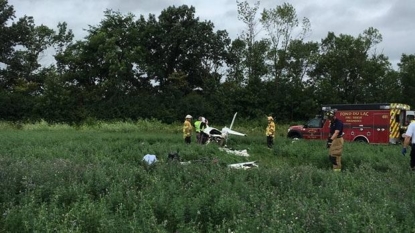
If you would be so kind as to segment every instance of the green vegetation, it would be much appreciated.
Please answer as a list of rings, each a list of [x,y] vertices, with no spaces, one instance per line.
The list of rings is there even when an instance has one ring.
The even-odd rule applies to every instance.
[[[259,2],[251,7],[247,1],[237,2],[238,17],[246,26],[240,37],[231,39],[225,30],[216,30],[212,22],[199,20],[194,6],[170,6],[157,15],[139,16],[108,10],[99,24],[90,26],[84,39],[75,41],[73,32],[64,21],[53,30],[43,25],[37,26],[30,15],[15,19],[15,9],[5,0],[0,1],[0,121],[0,145],[0,232],[293,232],[415,232],[415,202],[414,173],[409,171],[408,157],[401,157],[398,147],[346,143],[343,173],[331,172],[325,142],[299,141],[293,143],[285,137],[287,126],[277,126],[279,131],[274,150],[266,149],[264,131],[266,115],[273,115],[278,122],[301,121],[317,113],[321,104],[336,103],[403,102],[414,106],[415,55],[402,53],[398,71],[394,70],[386,56],[375,49],[383,37],[377,29],[370,27],[357,36],[329,33],[320,42],[304,41],[305,36],[312,28],[308,19],[299,20],[294,7],[286,3],[263,11],[258,21]],[[184,145],[180,122],[186,114],[207,116],[211,124],[220,128],[230,121],[235,112],[239,113],[237,130],[247,133],[248,137],[231,137],[227,143],[233,149],[247,149],[251,157],[240,157],[218,150],[217,145]],[[228,164],[254,160],[258,162],[259,168],[244,170],[229,170]],[[178,152],[184,161],[200,161],[189,165],[166,162],[168,152]],[[160,161],[154,166],[145,166],[141,161],[144,154],[156,154]],[[52,51],[55,64],[46,66],[38,63],[45,51]],[[256,22],[260,22],[269,36],[256,40]],[[289,34],[300,29],[300,35]]]
[[[411,97],[415,91],[415,54],[407,54],[414,51],[395,51],[402,54],[401,59],[389,58],[381,50],[382,34],[377,28],[369,27],[357,35],[330,32],[323,38],[313,41],[309,41],[310,32],[314,30],[313,23],[307,17],[300,19],[294,6],[288,3],[261,6],[259,1],[252,5],[245,1],[236,1],[234,10],[235,16],[244,26],[236,38],[231,38],[226,30],[218,30],[212,22],[198,18],[199,12],[195,7],[186,5],[168,6],[158,14],[140,15],[107,9],[99,23],[84,22],[88,27],[82,39],[77,38],[65,21],[52,28],[36,24],[36,19],[29,16],[16,18],[18,10],[6,0],[0,0],[0,120],[26,123],[44,120],[49,123],[65,123],[77,126],[96,121],[122,121],[154,118],[168,124],[181,120],[186,114],[207,116],[210,121],[221,124],[229,122],[235,112],[248,120],[261,119],[266,115],[273,115],[277,122],[303,121],[317,114],[322,104],[343,103],[367,103],[400,102],[415,106],[415,99]],[[396,71],[390,61],[399,60]],[[52,62],[45,64],[40,63],[49,57]]]
[[[280,126],[274,150],[267,149],[262,131],[259,127],[249,132],[248,137],[231,137],[227,146],[237,149],[247,149],[251,157],[241,157],[225,153],[212,144],[204,146],[194,144],[184,145],[181,132],[181,123],[166,126],[157,121],[139,121],[127,123],[100,123],[74,128],[66,125],[24,124],[18,127],[5,123],[0,124],[0,232],[193,232],[414,232],[415,202],[414,174],[409,169],[408,158],[400,155],[398,146],[387,146],[346,143],[344,153],[344,170],[340,173],[332,173],[323,141],[298,141],[293,143],[284,137],[286,126]],[[256,160],[260,167],[247,170],[228,169],[226,164]],[[178,150],[183,161],[198,160],[206,161],[185,165],[166,161],[167,153]],[[146,153],[157,155],[159,162],[154,166],[146,166],[140,162]],[[212,162],[217,157],[218,163]]]

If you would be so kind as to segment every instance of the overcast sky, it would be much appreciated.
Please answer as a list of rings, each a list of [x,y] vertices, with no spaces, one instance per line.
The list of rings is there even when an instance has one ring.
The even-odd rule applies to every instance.
[[[376,49],[378,53],[382,52],[387,56],[395,68],[402,54],[415,54],[415,0],[290,0],[286,1],[272,0],[261,0],[259,14],[264,9],[271,9],[286,2],[291,4],[296,10],[299,19],[305,17],[310,20],[312,32],[308,40],[319,42],[326,37],[328,32],[333,32],[337,35],[346,34],[356,37],[369,27],[373,27],[379,30],[383,37],[383,42],[378,45]],[[196,16],[203,20],[209,20],[213,22],[216,30],[226,30],[233,40],[246,28],[237,18],[237,7],[236,0],[99,0],[9,0],[9,5],[13,5],[18,18],[25,15],[34,17],[36,26],[42,24],[55,29],[58,22],[66,22],[75,35],[75,39],[83,39],[86,34],[85,30],[90,25],[96,26],[104,18],[103,13],[107,8],[124,13],[131,13],[138,17],[143,14],[147,19],[149,13],[159,16],[162,10],[172,5],[179,6],[185,4],[196,8]],[[254,7],[255,0],[249,0],[250,5]]]

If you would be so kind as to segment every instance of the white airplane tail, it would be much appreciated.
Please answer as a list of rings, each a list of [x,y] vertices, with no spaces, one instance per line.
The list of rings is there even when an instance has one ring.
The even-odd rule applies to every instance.
[[[233,135],[242,136],[246,136],[246,134],[241,133],[230,129],[230,128],[225,127],[223,128],[222,129],[222,133],[230,134]]]
[[[237,111],[234,115],[230,126],[229,129],[232,129],[234,123],[237,113]]]
[[[211,142],[209,141],[214,141],[218,143],[222,146],[226,142],[229,135],[246,136],[248,136],[246,134],[235,131],[231,129],[235,120],[237,113],[235,113],[231,125],[231,127],[229,128],[225,126],[222,130],[217,130],[219,129],[215,128],[209,126],[204,129],[203,128],[203,133],[209,135],[209,139],[207,143]]]

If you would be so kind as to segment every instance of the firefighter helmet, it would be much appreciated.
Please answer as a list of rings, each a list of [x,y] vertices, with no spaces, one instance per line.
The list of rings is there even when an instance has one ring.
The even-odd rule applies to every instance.
[[[272,116],[268,116],[267,119],[273,121],[273,117]]]
[[[334,117],[335,115],[335,111],[334,110],[330,110],[326,112],[326,116],[329,117]]]
[[[185,119],[191,119],[193,117],[190,115],[186,115]]]

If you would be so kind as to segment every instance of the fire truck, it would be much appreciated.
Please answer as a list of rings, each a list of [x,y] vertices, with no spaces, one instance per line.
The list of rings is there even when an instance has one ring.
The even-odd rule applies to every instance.
[[[316,139],[325,140],[329,137],[330,125],[330,121],[324,117],[326,111],[333,110],[336,112],[336,117],[342,121],[344,125],[343,132],[343,137],[345,141],[364,142],[374,144],[397,144],[402,142],[402,134],[405,133],[407,125],[406,111],[410,110],[410,106],[405,104],[395,103],[375,103],[373,104],[330,104],[322,106],[321,113],[303,125],[296,125],[289,127],[287,137],[295,139]]]

